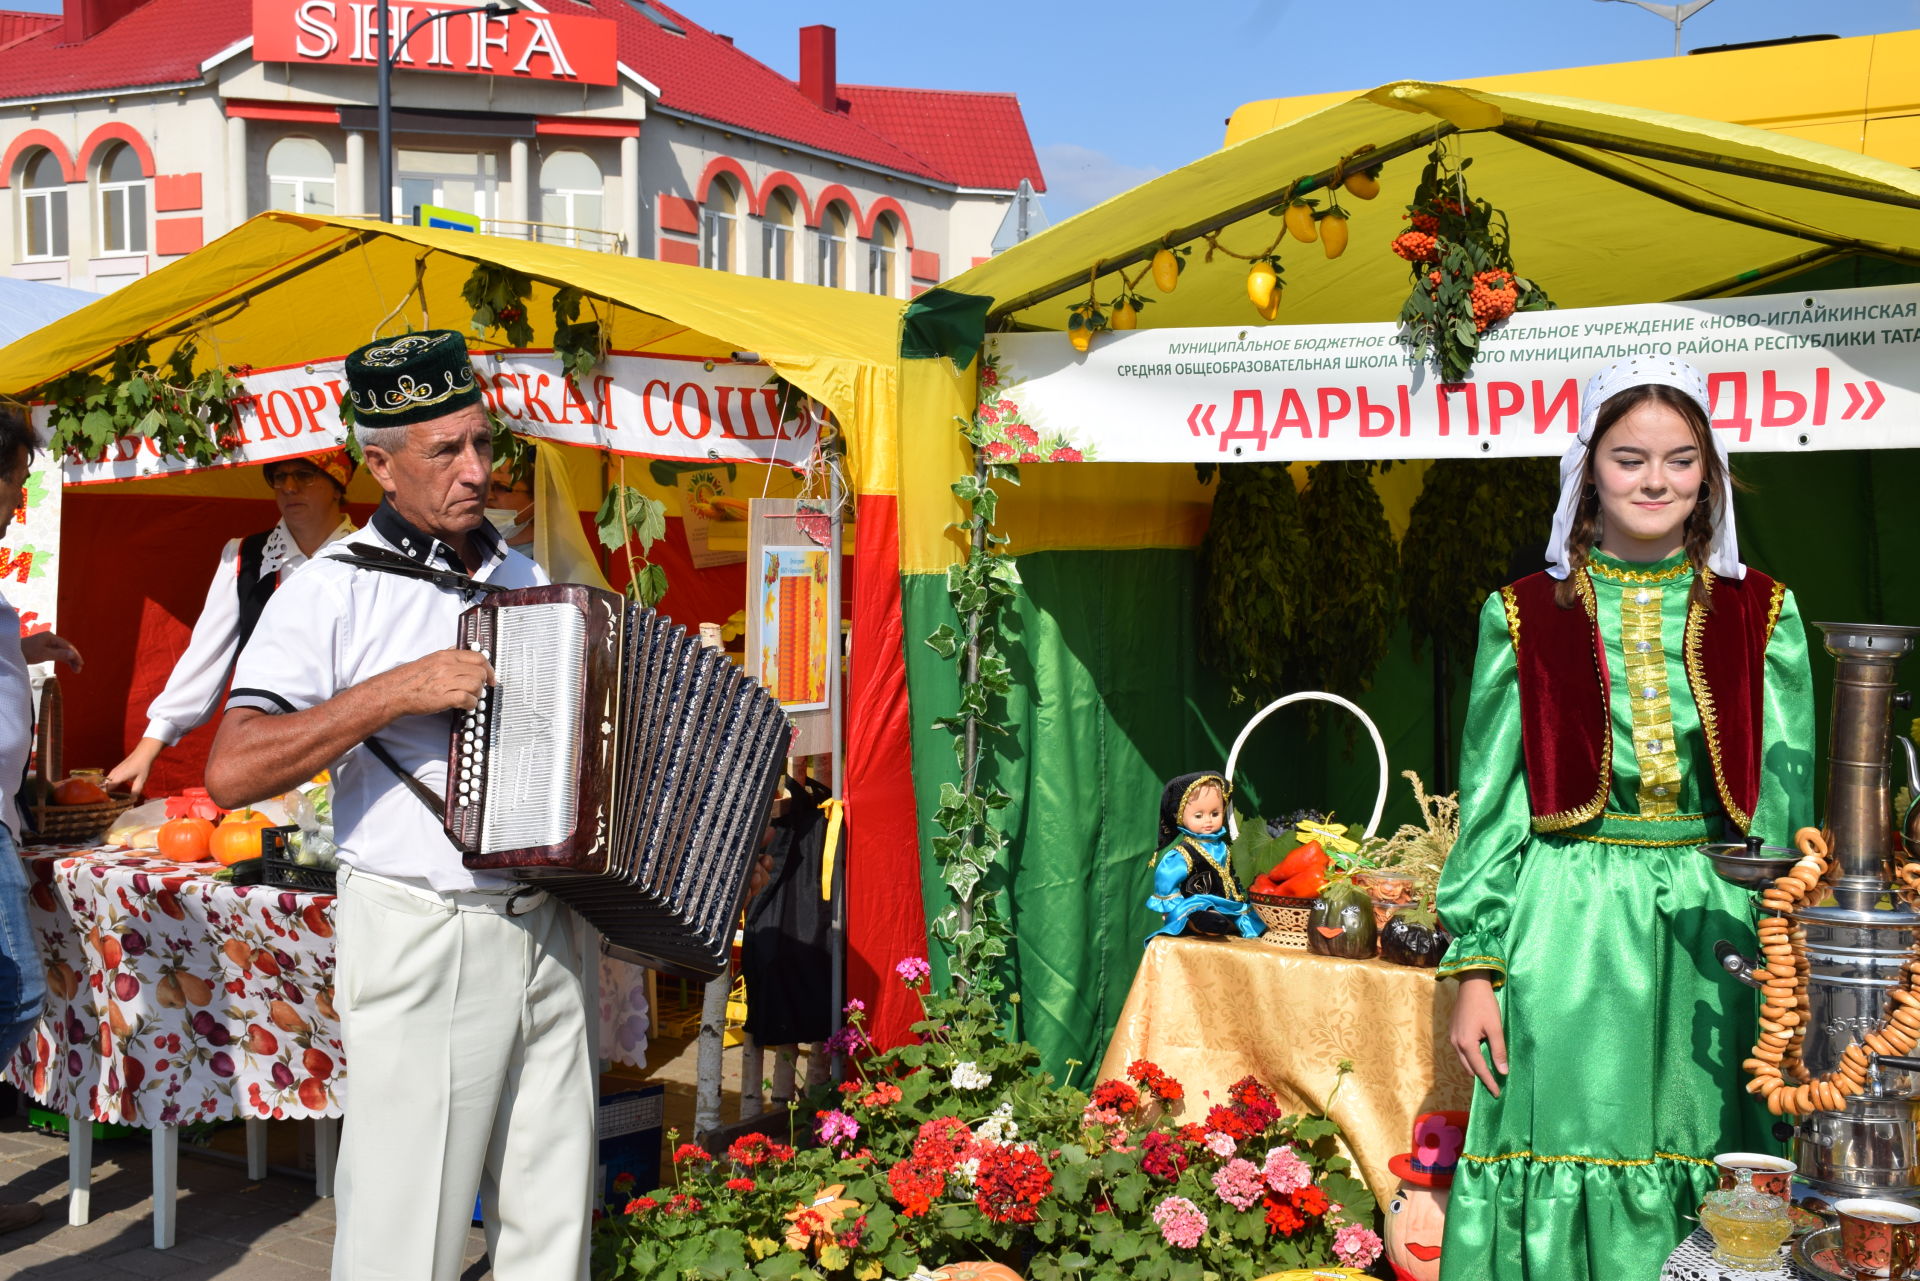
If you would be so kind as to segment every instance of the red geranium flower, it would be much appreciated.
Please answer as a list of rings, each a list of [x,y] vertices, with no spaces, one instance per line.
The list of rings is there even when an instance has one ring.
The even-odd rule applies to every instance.
[[[1184,1147],[1176,1140],[1162,1133],[1154,1132],[1146,1135],[1142,1144],[1141,1168],[1149,1175],[1170,1182],[1176,1180],[1189,1163]]]
[[[954,1117],[939,1117],[922,1124],[913,1148],[913,1159],[925,1169],[944,1173],[973,1155],[978,1145],[966,1123]]]
[[[784,1162],[793,1158],[793,1148],[773,1142],[764,1134],[755,1132],[739,1137],[729,1147],[726,1155],[731,1162],[748,1169],[767,1161]]]
[[[1032,1223],[1037,1217],[1037,1206],[1052,1189],[1053,1175],[1037,1152],[1023,1147],[989,1146],[981,1156],[975,1180],[975,1204],[988,1218],[997,1222]]]
[[[728,1190],[743,1193],[749,1193],[755,1190],[757,1185],[752,1178],[737,1177],[726,1181],[725,1186]]]
[[[1290,1202],[1299,1213],[1310,1218],[1317,1218],[1325,1215],[1329,1207],[1329,1202],[1323,1190],[1316,1184],[1307,1184],[1290,1194]]]
[[[1091,1096],[1091,1103],[1095,1106],[1122,1114],[1130,1114],[1140,1106],[1140,1098],[1137,1090],[1125,1081],[1109,1080],[1097,1085]]]
[[[624,1212],[630,1215],[656,1209],[659,1203],[652,1197],[643,1196],[629,1200],[624,1208]]]
[[[677,1165],[689,1162],[697,1164],[704,1164],[711,1163],[713,1159],[711,1155],[694,1143],[685,1143],[676,1148],[672,1156],[673,1163]]]
[[[1306,1226],[1306,1220],[1289,1201],[1279,1201],[1269,1194],[1263,1198],[1266,1222],[1270,1233],[1290,1238]]]
[[[912,1160],[898,1162],[888,1173],[889,1194],[902,1206],[902,1214],[908,1218],[928,1214],[933,1200],[945,1193],[945,1181],[940,1171],[925,1169]]]

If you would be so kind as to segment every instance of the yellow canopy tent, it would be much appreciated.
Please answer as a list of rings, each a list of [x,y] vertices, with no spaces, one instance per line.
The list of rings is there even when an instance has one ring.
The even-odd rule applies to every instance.
[[[876,680],[868,669],[892,651],[893,686],[898,687],[897,548],[891,521],[900,302],[871,296],[498,237],[275,212],[261,215],[192,255],[0,350],[0,393],[20,398],[68,371],[94,369],[130,340],[151,339],[157,361],[191,338],[201,361],[271,369],[343,355],[377,335],[433,326],[468,331],[472,310],[460,293],[477,263],[509,268],[533,280],[527,308],[535,349],[553,345],[552,296],[559,287],[576,287],[605,326],[611,350],[705,361],[758,361],[831,410],[844,438],[847,477],[857,503],[856,574],[847,757],[841,781],[848,800],[853,894],[849,915],[849,991],[873,1003],[885,1000],[876,980],[907,950],[921,951],[917,900],[890,871],[861,862],[878,829],[856,816],[911,806],[865,796],[901,753],[868,730],[867,721],[905,713],[861,694]],[[110,763],[138,731],[154,682],[133,683],[136,653],[159,626],[177,649],[198,606],[210,554],[185,565],[170,536],[207,542],[208,507],[181,506],[182,496],[265,499],[255,468],[231,467],[66,491],[62,625],[94,659],[67,699],[71,718],[93,705],[105,729],[88,742],[69,731],[69,763]],[[566,458],[573,491],[597,503],[607,478],[596,450],[542,450]],[[743,471],[734,494],[792,496],[796,481],[785,466]],[[737,568],[730,593],[710,588],[681,621],[719,621],[741,606]],[[644,465],[627,468],[616,458],[614,478],[663,494]],[[196,580],[164,605],[154,599],[151,584],[180,574]],[[630,434],[617,451],[643,458],[660,451]],[[471,336],[477,355],[499,348],[501,333]],[[362,503],[378,497],[363,474],[348,497]],[[801,465],[804,443],[775,455],[781,464]],[[669,586],[668,612],[691,577]],[[318,449],[338,440],[330,434],[313,438]],[[102,663],[115,646],[130,652]]]
[[[1297,193],[1322,199],[1341,174],[1381,164],[1377,199],[1338,196],[1350,217],[1351,245],[1334,261],[1316,244],[1282,241],[1286,286],[1276,325],[1395,320],[1409,289],[1407,264],[1389,252],[1427,153],[1437,141],[1471,160],[1470,189],[1508,214],[1516,266],[1567,308],[1643,303],[1818,284],[1825,287],[1920,280],[1920,175],[1870,158],[1750,128],[1592,102],[1400,81],[1250,136],[1071,218],[945,283],[947,292],[972,297],[988,329],[1066,330],[1070,307],[1093,296],[1105,307],[1162,246],[1193,248],[1172,294],[1142,282],[1141,328],[1262,325],[1246,295],[1247,256],[1268,252],[1282,221],[1269,213]],[[1232,737],[1249,716],[1197,662],[1198,555],[1214,491],[1187,465],[1090,463],[1024,466],[1018,489],[1003,486],[995,526],[1010,536],[1024,588],[1001,632],[1019,638],[1007,740],[990,740],[994,781],[1014,797],[999,818],[1011,835],[1016,971],[1024,1031],[1052,1064],[1096,1062],[1138,962],[1160,783],[1186,770],[1221,766]],[[1909,452],[1876,454],[1872,475],[1859,454],[1745,455],[1758,494],[1743,500],[1742,551],[1798,588],[1808,616],[1872,617],[1920,597],[1920,574],[1886,504],[1857,495],[1920,490],[1920,462]],[[948,525],[963,513],[947,486],[973,465],[950,417],[995,401],[990,386],[971,397],[939,360],[903,361],[902,591],[910,640],[953,620],[944,572],[965,550]],[[1249,756],[1276,779],[1261,799],[1278,813],[1306,805],[1364,817],[1377,784],[1370,755],[1346,760],[1341,733],[1288,743],[1285,727],[1267,726],[1251,742]],[[1431,779],[1432,676],[1401,634],[1362,702],[1380,724],[1397,771],[1411,764]],[[954,669],[920,646],[906,647],[916,726],[955,710]],[[923,817],[953,776],[944,734],[915,728],[916,788]],[[1418,460],[1376,478],[1397,536],[1422,486]],[[1396,778],[1388,827],[1408,805]]]

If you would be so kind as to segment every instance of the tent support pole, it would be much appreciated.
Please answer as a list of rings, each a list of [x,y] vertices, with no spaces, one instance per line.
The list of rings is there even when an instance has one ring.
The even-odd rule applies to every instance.
[[[1633,171],[1622,165],[1597,156],[1583,155],[1562,143],[1521,133],[1507,134],[1504,127],[1496,131],[1516,142],[1640,192],[1695,213],[1844,250],[1882,255],[1911,263],[1920,263],[1920,256],[1897,247],[1830,235],[1810,226],[1755,210],[1716,204],[1691,193],[1673,189],[1652,176]]]
[[[1687,301],[1735,296],[1803,270],[1844,260],[1855,255],[1842,250],[1822,248],[1804,252],[1761,268],[1753,269],[1677,296],[1670,301]]]
[[[1494,131],[1517,141],[1533,139],[1590,146],[1620,155],[1677,164],[1829,194],[1855,198],[1920,210],[1920,195],[1897,191],[1860,179],[1813,176],[1791,168],[1681,147],[1629,139],[1585,130],[1563,124],[1509,116]]]
[[[1291,180],[1278,189],[1235,206],[1205,220],[1170,230],[1161,238],[1098,262],[1101,275],[1110,274],[1151,258],[1161,247],[1181,244],[1226,227],[1256,213],[1268,210],[1288,199],[1330,185],[1336,174],[1358,172],[1426,147],[1459,131],[1453,124],[1442,124],[1370,151],[1347,157],[1347,164],[1332,166],[1307,178]],[[994,308],[989,314],[989,323],[1086,285],[1088,273],[1081,269],[1064,278],[1018,296]]]

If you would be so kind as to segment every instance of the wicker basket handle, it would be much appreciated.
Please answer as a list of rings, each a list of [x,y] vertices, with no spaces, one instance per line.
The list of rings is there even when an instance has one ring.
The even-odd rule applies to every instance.
[[[1359,706],[1344,697],[1320,691],[1302,691],[1284,696],[1270,703],[1253,716],[1242,729],[1232,744],[1226,763],[1226,776],[1231,782],[1242,749],[1255,728],[1271,714],[1294,703],[1305,701],[1323,701],[1345,708],[1357,717],[1365,727],[1376,749],[1380,778],[1376,800],[1362,839],[1373,837],[1382,816],[1387,797],[1390,776],[1388,758],[1382,737],[1375,724]],[[1233,808],[1228,805],[1228,831],[1230,840],[1237,839],[1238,833]]]

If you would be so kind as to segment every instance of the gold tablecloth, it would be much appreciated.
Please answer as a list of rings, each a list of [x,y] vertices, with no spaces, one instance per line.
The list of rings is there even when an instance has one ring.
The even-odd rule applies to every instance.
[[[1327,1113],[1342,1127],[1361,1173],[1383,1202],[1396,1185],[1387,1161],[1410,1148],[1413,1120],[1420,1112],[1468,1108],[1470,1079],[1446,1040],[1456,984],[1437,982],[1433,970],[1320,956],[1250,940],[1160,936],[1147,946],[1097,1079],[1119,1077],[1131,1060],[1146,1057],[1186,1086],[1188,1112],[1199,1117],[1236,1080],[1251,1073],[1274,1091],[1284,1111],[1325,1111],[1340,1059],[1354,1064]]]

